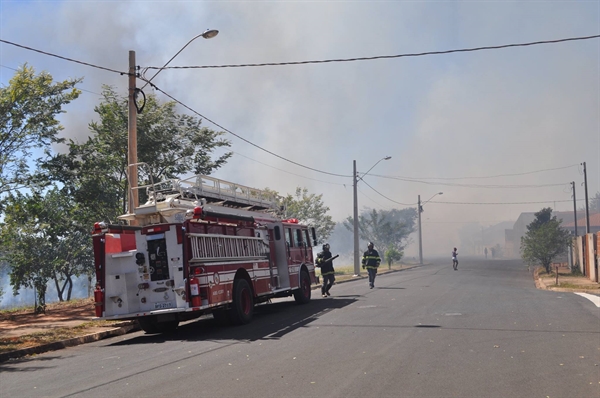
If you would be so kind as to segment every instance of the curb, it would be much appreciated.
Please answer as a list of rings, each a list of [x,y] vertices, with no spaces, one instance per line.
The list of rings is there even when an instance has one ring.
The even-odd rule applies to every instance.
[[[533,273],[534,281],[537,288],[543,290],[558,292],[584,293],[598,295],[600,291],[596,289],[595,290],[582,288],[568,288],[548,287],[539,276],[539,268],[536,268]]]
[[[140,329],[136,322],[131,324],[102,332],[90,334],[70,339],[37,346],[8,352],[4,353],[0,353],[0,363],[13,359],[19,358],[30,355],[38,354],[61,349],[101,340],[106,338],[118,336]]]

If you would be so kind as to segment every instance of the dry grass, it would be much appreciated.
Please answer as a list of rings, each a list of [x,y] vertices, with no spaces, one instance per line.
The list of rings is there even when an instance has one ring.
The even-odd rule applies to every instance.
[[[15,337],[0,338],[0,353],[33,347],[52,343],[87,335],[101,327],[110,327],[111,323],[104,321],[94,321],[72,328],[53,328],[43,332],[34,333],[27,335]]]

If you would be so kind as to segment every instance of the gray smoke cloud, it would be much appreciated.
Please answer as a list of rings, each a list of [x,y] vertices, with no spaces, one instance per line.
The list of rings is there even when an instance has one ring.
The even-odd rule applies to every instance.
[[[573,210],[568,182],[576,181],[578,199],[584,198],[580,163],[586,160],[590,195],[600,190],[599,39],[585,41],[456,54],[368,61],[274,67],[164,70],[153,83],[208,118],[266,149],[313,168],[349,177],[337,177],[303,169],[268,154],[228,134],[237,155],[214,176],[257,188],[268,187],[283,193],[293,193],[297,185],[321,194],[337,222],[352,214],[352,161],[356,159],[359,172],[365,172],[387,154],[393,159],[379,163],[359,185],[359,208],[390,209],[416,205],[418,194],[424,202],[439,191],[444,192],[423,207],[423,242],[425,255],[444,254],[461,243],[460,231],[468,225],[475,231],[503,222],[516,220],[519,214],[549,206],[562,211]],[[138,66],[161,66],[192,38],[207,28],[219,29],[219,36],[210,40],[196,39],[172,62],[171,66],[214,65],[319,60],[413,53],[536,41],[597,34],[600,16],[597,2],[315,2],[87,1],[22,2],[0,1],[0,34],[3,39],[52,53],[126,72],[129,50],[135,50]],[[126,96],[128,78],[0,43],[0,84],[7,84],[14,71],[25,62],[58,78],[84,77],[82,97],[70,106],[63,118],[65,136],[83,141],[103,84],[113,85]],[[490,176],[522,173],[572,165],[560,170],[491,179],[438,180],[442,178]],[[376,175],[418,178],[418,182],[384,179]],[[527,188],[493,188],[489,185],[531,185]],[[416,254],[416,244],[407,247],[407,255]],[[206,127],[220,129],[205,121]]]

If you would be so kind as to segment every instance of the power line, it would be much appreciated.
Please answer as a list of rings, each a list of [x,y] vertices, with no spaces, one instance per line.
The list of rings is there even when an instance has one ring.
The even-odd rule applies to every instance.
[[[282,172],[303,178],[319,182],[335,185],[345,186],[346,184],[330,182],[321,180],[315,179],[298,174],[287,171],[256,160],[246,156],[238,152],[232,151],[235,154],[255,162],[274,169]]]
[[[122,75],[129,75],[129,73],[120,71],[97,65],[91,64],[86,62],[80,61],[70,58],[65,57],[55,54],[36,49],[22,45],[11,42],[6,40],[0,39],[0,42],[22,48],[28,50],[36,52],[53,57],[72,62],[87,66],[112,72],[121,74]]]
[[[202,66],[180,67],[163,67],[159,68],[153,67],[145,67],[144,72],[149,69],[167,69],[208,68],[242,67],[259,66],[275,66],[309,64],[338,62],[361,61],[380,59],[388,59],[406,57],[413,57],[429,55],[437,55],[462,52],[467,52],[529,46],[544,44],[548,44],[591,39],[600,37],[600,35],[594,35],[590,36],[576,37],[562,39],[511,44],[439,51],[368,57],[341,59],[335,59],[315,61],[307,61],[276,63],[232,65]],[[247,143],[274,156],[303,168],[305,168],[316,172],[341,177],[353,177],[350,175],[345,175],[327,172],[306,166],[286,158],[259,146],[227,129],[196,111],[190,107],[160,89],[145,79],[141,78],[157,90],[192,112],[218,127]],[[0,38],[0,42],[53,57],[91,67],[116,73],[123,75],[129,75],[129,73],[73,59],[15,43]],[[526,188],[565,185],[563,184],[555,184],[520,186],[515,185],[511,186],[504,186],[498,185],[494,186],[464,185],[457,184],[454,186],[462,186],[476,188]],[[428,184],[428,182],[424,181],[415,180],[408,178],[398,178],[371,174],[374,176]],[[451,185],[453,184],[435,183],[439,185]],[[390,201],[400,204],[400,203],[387,198]]]
[[[527,175],[539,173],[548,171],[552,171],[570,168],[575,167],[579,167],[579,164],[573,164],[571,165],[558,167],[520,173],[502,174],[487,176],[456,177],[417,177],[395,176],[385,176],[373,174],[369,174],[371,175],[380,176],[378,177],[401,178],[411,180],[451,180],[474,179],[487,179],[503,177],[509,177]]]
[[[548,200],[546,201],[542,201],[520,202],[457,202],[435,201],[430,201],[429,203],[443,204],[460,205],[511,205],[534,204],[558,203],[567,202],[572,202],[572,200]],[[582,201],[578,199],[577,201]]]
[[[262,147],[248,140],[226,128],[214,121],[206,117],[195,110],[189,106],[178,100],[172,96],[156,86],[152,83],[148,82],[153,88],[162,93],[174,101],[195,114],[217,127],[243,141],[271,155],[300,167],[320,173],[334,176],[351,178],[353,175],[346,175],[328,172],[307,166],[286,158]]]
[[[229,68],[255,67],[274,66],[281,66],[328,63],[343,62],[364,61],[410,57],[416,57],[432,55],[438,55],[455,53],[502,49],[506,48],[531,46],[545,44],[551,44],[572,41],[585,40],[599,38],[600,35],[594,35],[590,36],[576,37],[562,39],[510,44],[494,46],[487,46],[479,47],[426,52],[416,53],[410,53],[394,55],[386,55],[367,57],[348,58],[336,59],[301,61],[273,63],[232,64],[222,65],[181,66],[166,67],[145,67],[144,71],[151,69],[206,69]]]
[[[394,203],[406,206],[410,206],[417,205],[417,203],[414,203],[410,204],[398,202],[384,195],[375,189],[366,182],[367,181],[362,180],[366,185],[378,194],[388,200]]]
[[[571,183],[566,182],[562,183],[546,184],[526,184],[522,185],[514,184],[510,185],[488,184],[469,184],[447,183],[435,181],[425,181],[414,179],[380,175],[376,174],[368,174],[371,176],[375,177],[395,180],[400,181],[417,183],[429,185],[436,185],[459,187],[469,188],[473,188],[480,189],[478,188],[499,189],[514,189],[535,188],[539,188],[563,186]]]

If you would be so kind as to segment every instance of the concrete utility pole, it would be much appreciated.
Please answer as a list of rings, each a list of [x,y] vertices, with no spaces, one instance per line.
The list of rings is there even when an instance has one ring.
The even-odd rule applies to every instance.
[[[139,206],[139,199],[137,189],[138,184],[137,161],[137,110],[135,104],[136,82],[136,63],[135,51],[129,51],[129,78],[128,113],[128,165],[129,187],[128,212],[130,214],[134,213],[134,209]]]
[[[585,199],[585,203],[586,223],[586,234],[590,233],[589,209],[588,202],[588,192],[587,177],[586,166],[586,162],[583,162],[584,185]]]
[[[421,217],[422,209],[421,204],[420,195],[418,195],[418,208],[417,206],[418,214],[418,227],[419,235],[418,233],[419,251],[419,264],[423,265],[422,244],[422,236]]]
[[[128,165],[127,169],[129,186],[128,205],[128,213],[133,214],[136,207],[139,206],[138,182],[137,155],[137,115],[138,111],[135,102],[136,90],[137,92],[136,83],[137,76],[135,51],[129,51],[129,81],[128,104]],[[208,29],[204,32],[194,37],[190,40],[160,69],[145,83],[142,89],[146,87],[162,70],[194,40],[200,37],[207,39],[215,37],[220,31],[212,29]],[[132,220],[129,224],[135,225],[136,221]]]
[[[360,276],[359,251],[359,243],[358,222],[357,183],[357,178],[356,159],[353,162],[353,199],[354,203],[353,208],[353,222],[354,244],[354,276]]]
[[[419,260],[421,265],[423,264],[422,243],[422,233],[421,218],[421,214],[423,210],[422,206],[432,200],[435,196],[444,194],[442,193],[444,192],[438,192],[426,201],[422,203],[421,204],[420,195],[418,195],[418,208],[417,206],[418,214],[418,222],[419,236],[418,234],[419,240]]]
[[[360,270],[359,235],[358,212],[358,207],[357,186],[358,180],[363,178],[378,164],[382,161],[391,159],[391,156],[386,156],[379,160],[365,173],[359,178],[356,167],[356,160],[353,161],[353,184],[354,206],[353,216],[354,218],[353,226],[354,228],[354,276],[360,276]]]
[[[575,183],[574,181],[570,184],[572,184],[573,196],[574,216],[574,222],[575,232],[575,236],[578,236],[578,227],[577,222],[578,220],[576,204],[576,198]]]

